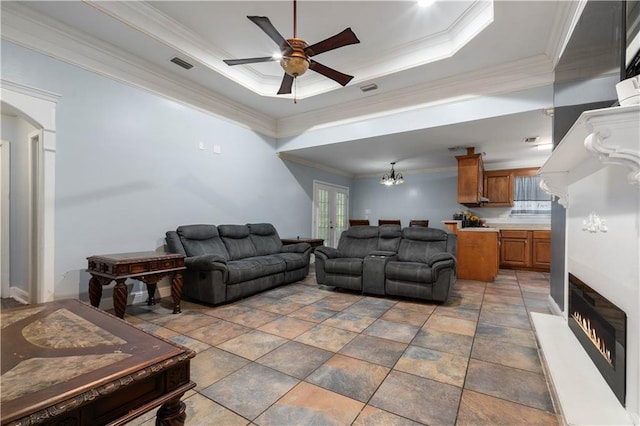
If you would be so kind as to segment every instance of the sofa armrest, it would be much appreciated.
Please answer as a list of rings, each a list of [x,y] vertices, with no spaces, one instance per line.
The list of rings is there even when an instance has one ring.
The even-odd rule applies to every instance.
[[[442,253],[437,253],[433,255],[428,259],[426,263],[431,267],[433,267],[436,263],[444,261],[451,261],[451,263],[455,265],[456,259],[452,254],[445,252],[440,252]]]
[[[333,258],[343,257],[341,253],[336,249],[331,247],[325,246],[320,246],[315,248],[315,253],[317,257],[318,255],[323,256],[328,259]]]
[[[185,265],[186,267],[198,270],[216,270],[227,271],[226,263],[226,259],[218,255],[211,254],[189,257],[185,258]]]
[[[299,243],[284,245],[282,246],[280,252],[283,253],[301,253],[303,254],[311,251],[311,245],[305,242],[301,242]]]

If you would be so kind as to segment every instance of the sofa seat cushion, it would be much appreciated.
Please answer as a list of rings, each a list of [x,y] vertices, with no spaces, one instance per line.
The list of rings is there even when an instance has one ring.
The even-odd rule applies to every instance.
[[[307,267],[309,265],[309,261],[304,254],[296,253],[279,253],[271,256],[277,257],[281,259],[285,262],[287,271],[290,271],[298,269]]]
[[[325,272],[329,274],[334,274],[351,275],[358,276],[362,275],[362,271],[363,259],[359,258],[335,258],[331,259],[325,259]]]
[[[387,263],[385,271],[385,277],[390,280],[423,283],[432,283],[435,279],[432,268],[426,264],[417,262],[391,261]]]
[[[264,256],[248,258],[230,261],[227,263],[228,275],[227,284],[234,284],[255,279],[266,276],[284,272],[286,268],[286,264],[284,260],[274,255],[269,256]]]

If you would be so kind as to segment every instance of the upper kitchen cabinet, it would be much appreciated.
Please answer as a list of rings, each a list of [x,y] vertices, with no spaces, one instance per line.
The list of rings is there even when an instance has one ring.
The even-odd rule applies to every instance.
[[[482,157],[482,153],[474,153],[475,149],[471,146],[467,151],[467,155],[456,156],[458,163],[458,191],[457,202],[467,206],[479,206],[484,201],[483,192],[483,183],[484,169]]]
[[[512,169],[485,171],[483,187],[484,191],[483,196],[487,199],[487,203],[483,203],[483,207],[513,207],[516,196],[516,181],[520,178],[528,176],[535,176],[538,168],[520,168],[518,169]]]
[[[489,200],[485,206],[488,207],[508,207],[513,206],[514,194],[513,170],[497,170],[495,171],[484,171],[484,182],[483,186],[484,190],[484,196]]]

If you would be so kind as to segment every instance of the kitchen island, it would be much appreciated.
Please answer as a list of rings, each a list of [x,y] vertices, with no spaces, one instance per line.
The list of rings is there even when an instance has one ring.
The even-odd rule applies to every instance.
[[[491,282],[498,275],[499,269],[499,230],[495,228],[479,227],[471,227],[457,229],[457,253],[458,263],[457,272],[458,278],[463,279]]]

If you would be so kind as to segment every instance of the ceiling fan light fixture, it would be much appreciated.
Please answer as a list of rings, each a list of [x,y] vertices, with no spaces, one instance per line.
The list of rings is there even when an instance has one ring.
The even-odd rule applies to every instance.
[[[280,64],[284,71],[289,75],[295,78],[305,74],[309,67],[309,62],[305,57],[292,56],[288,57],[283,57],[280,62]]]
[[[284,71],[290,76],[295,78],[303,75],[308,70],[310,63],[307,55],[304,50],[308,45],[304,40],[297,38],[289,38],[287,41],[292,49],[291,53],[283,54],[280,64]]]

